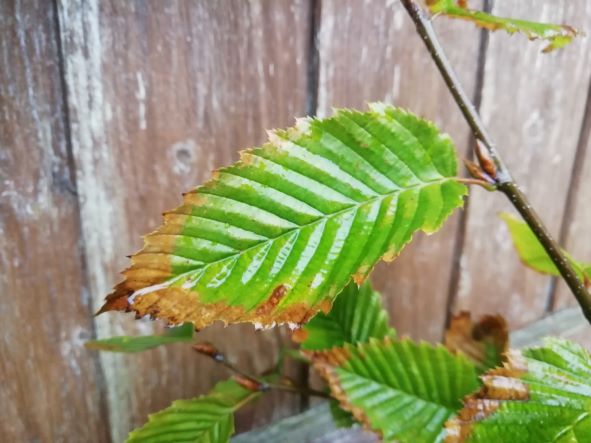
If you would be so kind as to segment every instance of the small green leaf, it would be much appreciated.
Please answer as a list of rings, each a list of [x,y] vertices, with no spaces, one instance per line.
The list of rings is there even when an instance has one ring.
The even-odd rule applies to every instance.
[[[122,310],[162,318],[172,323],[192,321],[199,330],[217,321],[228,323],[249,322],[266,328],[285,323],[297,326],[305,323],[320,311],[328,312],[335,297],[352,279],[361,283],[379,260],[393,261],[417,231],[436,232],[454,210],[462,206],[467,190],[457,179],[456,153],[451,139],[432,124],[406,111],[381,104],[374,104],[368,112],[340,110],[327,119],[302,119],[294,128],[273,131],[265,145],[242,152],[240,162],[217,171],[210,181],[186,194],[182,206],[166,213],[163,225],[145,237],[144,248],[132,257],[130,267],[124,272],[125,278],[108,297],[101,311]]]
[[[506,223],[515,247],[523,263],[527,266],[541,273],[560,277],[560,273],[551,259],[537,238],[526,223],[507,213],[501,213],[500,216]],[[591,264],[584,263],[576,261],[565,251],[563,251],[572,266],[580,279],[588,285],[591,275]]]
[[[163,335],[137,336],[122,336],[99,340],[92,340],[85,343],[86,348],[95,350],[130,353],[138,352],[154,348],[163,345],[182,342],[187,342],[192,340],[194,332],[194,326],[190,323],[186,323],[180,326],[168,328]]]
[[[434,346],[424,343],[414,343],[406,339],[398,341],[387,338],[381,341],[374,339],[356,346],[349,345],[322,352],[307,351],[314,366],[329,385],[332,395],[339,400],[342,408],[351,412],[356,419],[382,436],[385,442],[399,441],[403,443],[430,443],[441,442],[444,434],[443,424],[461,407],[463,397],[476,389],[479,385],[475,367],[464,355],[453,355],[442,346]]]
[[[329,407],[333,421],[336,427],[341,428],[350,428],[357,424],[357,422],[351,413],[341,408],[341,407],[338,401],[332,398],[329,402]]]
[[[531,40],[542,39],[548,42],[548,45],[544,48],[543,52],[549,52],[553,50],[562,48],[569,44],[573,39],[582,33],[570,26],[535,22],[517,19],[500,17],[489,14],[481,11],[470,9],[466,7],[466,1],[454,0],[427,0],[427,4],[430,10],[434,13],[441,13],[453,18],[468,20],[480,27],[493,31],[500,29],[505,31],[510,34],[519,33],[523,34]]]
[[[347,343],[354,344],[367,341],[371,338],[383,339],[387,336],[395,337],[395,331],[388,326],[388,313],[383,309],[380,294],[373,290],[370,283],[366,281],[360,288],[352,281],[338,296],[329,314],[320,313],[293,336],[297,340],[303,340],[300,347],[305,350],[326,350],[336,346],[342,346]]]
[[[539,442],[582,443],[591,441],[591,355],[580,346],[570,341],[555,338],[546,340],[543,347],[529,349],[522,352],[514,351],[508,354],[508,362],[505,367],[492,370],[483,377],[484,386],[480,392],[467,398],[458,418],[446,424],[448,436],[445,442],[450,443],[468,442],[479,443],[500,442],[523,443]]]
[[[254,392],[244,388],[232,379],[217,384],[209,394],[190,400],[176,400],[170,407],[149,416],[149,420],[144,426],[131,432],[126,443],[222,443],[229,442],[231,435],[235,432],[234,425],[234,412],[242,406],[258,397],[261,392]]]

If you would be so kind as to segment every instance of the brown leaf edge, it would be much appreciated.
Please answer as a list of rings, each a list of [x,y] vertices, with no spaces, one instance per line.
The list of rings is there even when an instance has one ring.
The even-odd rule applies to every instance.
[[[468,396],[464,400],[464,405],[456,417],[445,423],[446,433],[445,443],[461,443],[467,441],[471,434],[473,425],[485,419],[495,413],[500,407],[504,401],[529,401],[529,388],[520,378],[527,370],[527,365],[521,353],[516,350],[511,350],[506,355],[507,360],[503,367],[490,370],[481,377],[483,384],[482,388],[477,392]]]
[[[363,409],[355,406],[349,402],[346,394],[340,384],[339,378],[334,368],[341,366],[349,360],[351,356],[350,349],[353,345],[347,344],[342,347],[335,347],[329,350],[317,351],[301,351],[304,356],[309,359],[312,365],[317,372],[326,382],[330,390],[332,397],[337,400],[341,408],[346,411],[351,413],[364,429],[377,435],[381,440],[383,437],[382,431],[372,428],[369,418],[365,413]],[[382,342],[387,344],[393,340],[387,336]]]
[[[493,345],[500,355],[505,355],[509,348],[509,334],[507,322],[501,315],[482,315],[476,323],[471,319],[471,313],[467,311],[462,311],[453,316],[449,326],[445,333],[444,342],[445,347],[453,353],[464,353],[467,357],[478,365],[482,365],[486,363],[487,355],[487,345]]]
[[[456,0],[456,6],[460,10],[444,12],[441,12],[451,18],[458,19],[470,22],[480,28],[493,32],[502,29],[510,35],[517,33],[521,33],[531,41],[538,40],[544,40],[549,43],[541,52],[548,53],[560,48],[571,42],[574,38],[585,36],[585,33],[569,25],[565,24],[537,23],[545,26],[549,28],[546,32],[532,31],[518,26],[514,23],[511,23],[512,18],[492,16],[492,14],[472,9],[468,6],[468,0]],[[487,16],[501,20],[505,20],[509,23],[496,23],[484,20],[482,17]],[[429,9],[438,4],[442,0],[426,0],[426,4]],[[518,20],[523,22],[536,23],[526,20]],[[551,30],[553,33],[548,34]]]

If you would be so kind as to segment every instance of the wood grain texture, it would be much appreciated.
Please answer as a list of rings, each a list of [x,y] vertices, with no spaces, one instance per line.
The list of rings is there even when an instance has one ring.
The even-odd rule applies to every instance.
[[[322,4],[319,38],[319,115],[330,114],[331,107],[349,107],[364,108],[367,102],[382,101],[410,109],[421,116],[433,120],[455,140],[461,157],[467,152],[468,129],[420,38],[415,33],[414,26],[399,3],[386,1],[324,0]],[[414,241],[393,264],[378,266],[373,278],[376,286],[385,296],[393,323],[399,331],[417,338],[440,340],[444,326],[449,284],[453,260],[454,239],[458,224],[457,212],[435,236],[417,235]],[[447,20],[437,20],[436,25],[444,45],[469,94],[473,94],[478,60],[479,32],[473,27]]]
[[[292,124],[293,116],[305,114],[308,3],[304,1],[275,1],[115,2],[65,0],[58,2],[65,61],[74,158],[77,170],[85,251],[89,269],[92,304],[96,309],[118,278],[117,272],[127,265],[125,256],[141,247],[140,234],[153,230],[161,221],[161,212],[179,204],[181,194],[207,179],[212,169],[237,159],[237,150],[264,141],[264,129]],[[121,441],[129,430],[145,421],[148,413],[164,407],[177,398],[190,397],[209,389],[215,380],[228,375],[180,346],[127,357],[100,354],[108,387],[112,441]],[[227,328],[214,327],[200,334],[201,338],[215,341],[247,370],[267,370],[284,340],[280,330],[257,334],[250,326]],[[150,333],[152,324],[134,321],[130,315],[102,315],[95,320],[100,338],[122,333]],[[298,397],[283,395],[282,402],[248,417],[249,426],[292,412]]]
[[[524,37],[492,33],[487,54],[481,114],[509,167],[552,233],[558,236],[573,163],[585,100],[591,66],[591,40],[579,39],[563,50],[549,54],[540,53],[544,45],[530,42]],[[500,313],[509,320],[512,329],[537,319],[545,313],[550,287],[550,279],[523,268],[513,248],[507,230],[496,216],[501,211],[513,211],[509,202],[500,194],[491,195],[477,188],[473,192],[467,224],[465,247],[461,259],[462,271],[455,309],[467,309],[478,315],[482,313]],[[564,2],[530,0],[517,2],[495,2],[493,13],[504,16],[520,17],[547,22],[566,23],[585,29],[591,21],[591,3],[581,0]]]
[[[84,350],[83,342],[93,336],[93,328],[80,246],[80,230],[77,201],[68,152],[55,24],[55,12],[52,4],[42,1],[29,1],[26,5],[19,2],[0,2],[0,321],[2,328],[0,343],[0,435],[4,442],[31,442],[108,441],[108,424],[104,401],[99,390],[101,383],[96,359]]]

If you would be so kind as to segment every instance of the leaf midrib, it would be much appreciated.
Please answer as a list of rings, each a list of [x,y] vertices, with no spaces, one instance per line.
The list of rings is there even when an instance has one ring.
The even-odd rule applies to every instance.
[[[404,395],[420,401],[426,403],[439,407],[443,408],[451,414],[455,412],[454,408],[435,401],[426,399],[419,396],[400,389],[395,388],[390,385],[376,381],[376,380],[359,374],[355,372],[350,371],[342,367],[337,368],[337,369],[364,380],[368,382],[374,383],[400,393],[404,394]]]
[[[149,287],[141,289],[142,294],[147,294],[146,290],[155,286],[160,286],[166,283],[172,284],[176,282],[185,281],[183,277],[190,277],[191,274],[204,270],[210,266],[239,257],[253,249],[259,247],[267,242],[273,242],[294,232],[338,216],[352,210],[357,210],[362,207],[370,204],[404,192],[418,189],[420,190],[426,187],[455,180],[455,177],[443,177],[434,180],[413,185],[403,188],[399,188],[384,194],[378,194],[371,198],[329,214],[325,214],[317,219],[284,232],[275,237],[268,238],[245,249],[239,250],[235,253],[214,261],[207,263],[203,266],[171,277],[159,283],[151,285]],[[180,238],[183,235],[179,234]]]

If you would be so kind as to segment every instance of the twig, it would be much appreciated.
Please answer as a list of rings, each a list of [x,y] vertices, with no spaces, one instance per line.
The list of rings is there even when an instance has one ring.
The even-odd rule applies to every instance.
[[[478,179],[472,178],[458,177],[454,179],[458,182],[469,185],[477,185],[482,187],[489,191],[493,191],[497,189],[496,188],[485,180]]]
[[[212,345],[204,342],[193,345],[194,350],[201,354],[209,357],[216,362],[220,364],[241,377],[243,381],[239,379],[237,381],[244,386],[252,390],[265,391],[272,389],[304,395],[325,398],[329,399],[332,396],[325,392],[312,389],[291,384],[270,382],[261,377],[255,376],[248,373],[229,361],[224,354],[220,352]]]
[[[415,0],[400,0],[413,21],[419,34],[438,68],[445,82],[471,129],[475,138],[481,142],[487,155],[494,165],[495,171],[494,179],[498,190],[506,195],[536,236],[556,266],[577,300],[587,320],[591,323],[591,296],[585,288],[584,284],[578,277],[567,258],[523,193],[515,182],[503,161],[474,106],[464,90],[452,67],[450,62],[441,46],[429,19]],[[480,157],[481,166],[484,166]]]

